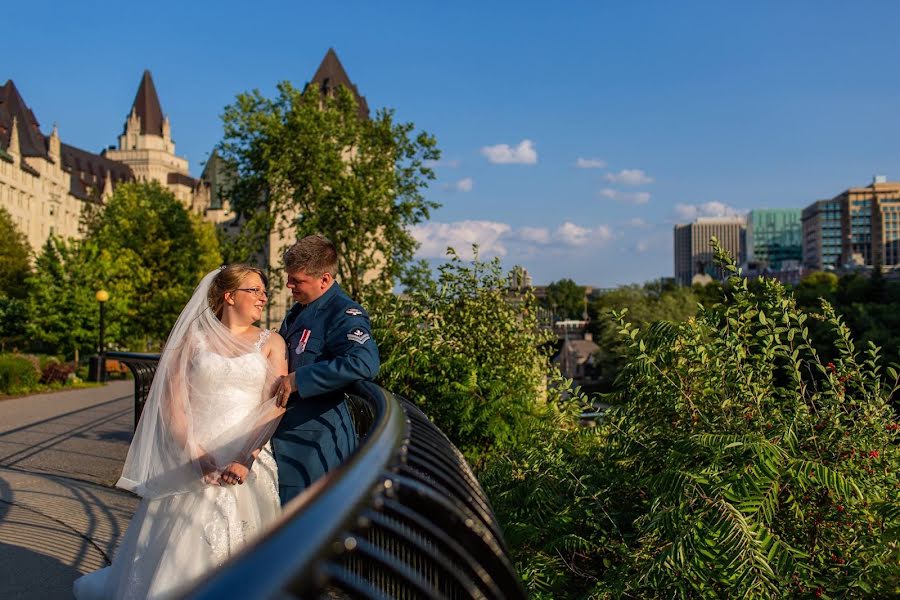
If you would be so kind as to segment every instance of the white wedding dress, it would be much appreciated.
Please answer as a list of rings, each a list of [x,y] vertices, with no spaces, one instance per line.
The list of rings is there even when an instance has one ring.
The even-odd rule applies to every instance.
[[[112,565],[81,577],[74,583],[74,594],[80,600],[166,598],[183,592],[224,561],[247,541],[263,531],[280,513],[276,465],[268,442],[253,464],[250,473],[242,485],[205,485],[194,491],[154,498],[144,498],[131,521],[115,555]],[[190,373],[193,396],[190,401],[194,411],[194,432],[200,444],[245,419],[259,402],[261,389],[266,382],[267,360],[260,350],[271,332],[264,330],[252,353],[229,357],[203,350],[198,353]]]

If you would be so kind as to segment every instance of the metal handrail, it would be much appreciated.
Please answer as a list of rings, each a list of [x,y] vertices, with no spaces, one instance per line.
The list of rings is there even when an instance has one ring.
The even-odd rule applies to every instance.
[[[136,430],[153,378],[161,354],[121,352],[105,352],[106,358],[117,360],[126,364],[132,373],[135,382],[134,403],[134,426]]]
[[[527,597],[508,558],[507,551],[487,498],[461,454],[438,428],[411,403],[368,381],[346,389],[349,408],[360,439],[358,449],[343,463],[286,505],[283,514],[264,535],[250,543],[187,594],[188,598],[205,600],[226,597],[253,599],[286,598],[424,598],[518,599]],[[115,355],[131,368],[134,360],[141,369],[153,355]]]

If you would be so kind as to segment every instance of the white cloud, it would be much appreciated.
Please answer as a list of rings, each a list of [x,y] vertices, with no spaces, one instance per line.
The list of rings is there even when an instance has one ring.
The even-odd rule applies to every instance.
[[[500,144],[492,146],[486,146],[481,149],[481,154],[485,156],[491,164],[536,164],[538,159],[537,153],[531,140],[525,139],[520,142],[516,147],[512,147],[507,144]]]
[[[543,245],[544,244],[548,244],[551,240],[551,238],[549,230],[545,228],[526,227],[519,228],[518,233],[519,238],[525,241]]]
[[[644,220],[638,217],[636,217],[629,220],[628,224],[633,227],[638,228],[643,228],[648,226],[648,223]]]
[[[564,245],[578,247],[592,245],[601,245],[613,238],[612,230],[607,225],[600,225],[594,228],[586,228],[570,222],[566,222],[556,229],[553,236],[554,240]]]
[[[649,192],[623,192],[610,188],[606,188],[600,191],[600,195],[603,197],[630,204],[639,205],[645,204],[649,202],[651,195]]]
[[[443,188],[447,190],[459,192],[470,192],[473,188],[474,183],[472,178],[467,177],[453,183],[448,184],[444,184]]]
[[[645,172],[639,169],[626,169],[616,173],[607,173],[604,178],[610,182],[615,184],[636,186],[652,183],[653,179],[645,174]]]
[[[479,220],[469,220],[453,223],[444,223],[432,222],[411,227],[411,234],[420,244],[417,255],[424,258],[442,258],[446,256],[446,250],[448,246],[453,247],[463,259],[471,259],[473,255],[471,245],[476,242],[479,246],[479,252],[488,255],[504,256],[508,251],[500,239],[511,231],[510,225],[498,222]]]
[[[642,240],[637,241],[635,248],[637,252],[641,253],[646,252],[650,248],[650,244],[649,240]]]
[[[691,221],[700,217],[717,217],[740,216],[746,213],[746,211],[734,208],[718,201],[711,201],[700,204],[688,204],[680,203],[676,204],[674,209],[676,218],[680,221]]]
[[[607,164],[605,160],[594,158],[583,158],[579,157],[576,162],[576,168],[589,169],[603,168],[607,166]]]
[[[614,238],[612,230],[607,224],[587,227],[566,221],[551,232],[550,228],[526,226],[515,228],[505,223],[483,220],[468,220],[449,223],[432,222],[411,227],[411,234],[421,244],[416,254],[421,258],[445,258],[447,246],[453,247],[463,259],[473,259],[472,244],[478,244],[481,256],[511,256],[515,258],[533,256],[536,248],[540,247],[542,252],[558,253],[562,256],[576,248],[594,248],[603,246]]]

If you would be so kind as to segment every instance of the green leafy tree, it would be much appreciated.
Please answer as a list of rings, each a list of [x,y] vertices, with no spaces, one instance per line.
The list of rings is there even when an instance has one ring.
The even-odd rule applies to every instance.
[[[24,332],[25,314],[24,298],[28,295],[26,282],[30,272],[29,260],[31,252],[25,235],[18,228],[5,208],[0,207],[0,350],[4,349],[8,343],[20,340]]]
[[[87,237],[91,244],[115,261],[121,260],[133,266],[132,275],[120,274],[129,281],[121,284],[126,291],[128,310],[121,314],[123,337],[135,348],[155,348],[162,344],[175,320],[202,276],[223,263],[213,226],[190,214],[171,192],[156,182],[121,184],[88,228]],[[118,276],[100,278],[106,285],[117,285]]]
[[[139,318],[138,311],[141,303],[135,301],[135,285],[146,277],[136,253],[128,252],[114,254],[107,249],[101,250],[95,242],[88,240],[66,242],[51,235],[36,260],[34,271],[29,280],[30,295],[27,300],[27,318],[26,331],[30,340],[46,350],[72,357],[75,353],[88,354],[96,351],[99,340],[99,306],[94,294],[101,288],[109,292],[110,298],[107,304],[106,341],[110,347],[130,347],[130,340],[127,334],[132,319]]]
[[[15,298],[22,298],[26,296],[25,282],[30,272],[30,266],[29,261],[31,253],[26,236],[18,228],[5,208],[0,207],[0,294]]]
[[[412,257],[417,244],[407,228],[426,219],[437,204],[424,198],[421,191],[435,175],[425,162],[440,158],[435,139],[426,133],[414,133],[414,124],[397,122],[393,110],[381,109],[373,119],[360,118],[354,95],[342,85],[335,94],[322,95],[318,86],[309,86],[303,93],[286,82],[281,82],[275,99],[266,98],[258,91],[239,95],[223,116],[225,136],[218,150],[237,175],[234,183],[226,193],[243,222],[241,235],[232,242],[231,256],[248,261],[263,248],[271,231],[283,236],[322,233],[336,244],[340,258],[337,277],[352,297],[389,291]]]
[[[619,326],[613,314],[627,309],[629,313],[629,320],[637,326],[644,327],[661,320],[675,323],[686,320],[696,312],[698,298],[696,292],[690,288],[664,285],[659,282],[651,282],[643,286],[624,286],[601,295],[589,305],[589,313],[591,320],[589,327],[595,342],[600,348],[595,358],[595,363],[608,389],[626,363],[626,345],[619,335]],[[721,287],[717,287],[720,292],[715,301],[721,301]]]
[[[449,262],[440,267],[437,281],[431,281],[405,296],[383,300],[381,305],[372,306],[374,337],[378,340],[382,363],[379,379],[382,385],[419,405],[466,455],[476,466],[498,448],[514,445],[523,435],[527,415],[541,412],[549,368],[548,354],[541,349],[550,336],[538,330],[536,304],[530,291],[521,296],[511,296],[497,260],[485,262],[478,259],[476,247],[476,259],[468,265],[451,249]]]
[[[552,309],[557,319],[581,319],[586,309],[585,287],[577,285],[572,279],[565,278],[548,284],[546,297],[543,302],[546,307]]]

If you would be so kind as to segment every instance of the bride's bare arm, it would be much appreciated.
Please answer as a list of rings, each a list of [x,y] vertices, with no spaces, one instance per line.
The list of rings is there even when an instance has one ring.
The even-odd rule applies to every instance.
[[[172,367],[165,384],[167,388],[161,398],[160,406],[161,416],[171,442],[177,447],[182,448],[191,459],[198,462],[204,476],[218,472],[214,459],[193,438],[193,431],[192,418],[188,400],[188,396],[190,387],[187,380],[187,371],[189,367],[191,358],[196,349],[193,340],[187,338],[182,345],[172,351],[178,353],[178,358],[172,361]]]
[[[252,445],[245,450],[238,458],[224,469],[222,479],[225,483],[236,484],[242,483],[263,446],[268,442],[285,410],[276,403],[272,401],[265,389],[263,402],[271,403],[260,415],[248,438],[253,440]],[[287,374],[288,368],[286,343],[279,333],[273,332],[263,349],[272,375],[279,378]]]

